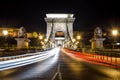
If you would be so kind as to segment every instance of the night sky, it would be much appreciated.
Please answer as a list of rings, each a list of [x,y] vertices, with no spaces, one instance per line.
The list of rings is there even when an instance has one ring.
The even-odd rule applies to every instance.
[[[111,29],[114,27],[120,28],[120,5],[118,1],[116,0],[54,0],[56,1],[50,0],[19,0],[21,1],[17,0],[14,1],[10,0],[3,1],[0,1],[0,27],[14,27],[18,28],[22,26],[25,27],[28,32],[32,32],[34,31],[46,33],[46,24],[44,20],[46,12],[47,13],[72,13],[76,19],[74,23],[74,31],[78,30],[81,31],[89,31],[93,30],[96,26],[98,26],[105,30]]]

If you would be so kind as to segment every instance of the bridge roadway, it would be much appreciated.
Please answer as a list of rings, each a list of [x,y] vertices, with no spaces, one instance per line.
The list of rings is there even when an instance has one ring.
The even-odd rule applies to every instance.
[[[0,80],[120,80],[120,71],[112,68],[98,65],[88,63],[81,61],[83,60],[79,61],[75,60],[71,58],[65,54],[61,51],[59,53],[54,56],[47,59],[46,60],[31,64],[21,67],[5,70],[0,72]]]

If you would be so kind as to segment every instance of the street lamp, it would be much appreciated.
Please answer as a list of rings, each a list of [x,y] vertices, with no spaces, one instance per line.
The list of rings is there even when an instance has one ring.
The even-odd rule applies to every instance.
[[[77,38],[77,40],[80,40],[81,38],[82,37],[78,35]]]
[[[113,30],[112,33],[115,37],[118,33],[118,31],[117,30]]]
[[[42,40],[43,38],[42,34],[41,36],[40,34],[39,39]]]
[[[80,50],[81,50],[82,44],[80,38],[81,40],[81,36],[79,35],[75,37],[77,38],[76,39],[78,43],[77,44],[77,49]]]
[[[114,48],[116,41],[115,39],[118,33],[118,30],[112,30],[112,35],[114,36],[113,47]]]
[[[7,30],[3,30],[2,32],[5,38],[5,45],[7,46],[8,45],[7,42],[6,36],[8,35],[8,31]]]
[[[8,31],[7,30],[3,30],[2,32],[4,36],[8,35]]]
[[[43,37],[44,36],[40,35],[38,37],[40,41],[40,49],[42,49],[43,45],[43,40],[44,42]]]

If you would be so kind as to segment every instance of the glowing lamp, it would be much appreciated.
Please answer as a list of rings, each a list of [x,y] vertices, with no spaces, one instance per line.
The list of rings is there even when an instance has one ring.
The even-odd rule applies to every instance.
[[[39,39],[42,40],[43,38],[43,36],[39,36]]]
[[[81,36],[77,36],[77,39],[80,40],[81,38]]]
[[[112,34],[116,36],[118,33],[118,31],[117,30],[114,30],[113,29]]]
[[[8,35],[8,31],[7,30],[3,30],[3,35]]]

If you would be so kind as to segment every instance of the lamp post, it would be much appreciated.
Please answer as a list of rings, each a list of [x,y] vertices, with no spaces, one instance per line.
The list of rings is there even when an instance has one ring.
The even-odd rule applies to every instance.
[[[41,35],[39,35],[40,45],[41,50],[43,45],[42,39],[43,41],[43,36]]]
[[[77,40],[80,40],[81,38],[82,37],[78,35],[77,38]]]
[[[76,39],[74,37],[72,40],[74,48],[76,45],[76,43],[75,45]]]
[[[7,43],[7,38],[6,40],[8,33],[8,31],[7,30],[3,30],[2,32],[4,36],[5,40],[5,46],[6,48],[8,44]]]
[[[118,30],[112,30],[112,34],[114,37],[113,46],[113,50],[115,47],[116,39],[117,33],[118,35]]]
[[[42,40],[43,38],[42,34],[41,36],[40,34],[39,39]]]
[[[81,36],[79,34],[77,37],[76,35],[76,39],[78,43],[77,45],[79,45],[77,47],[79,51],[82,46],[81,41],[80,42]]]

